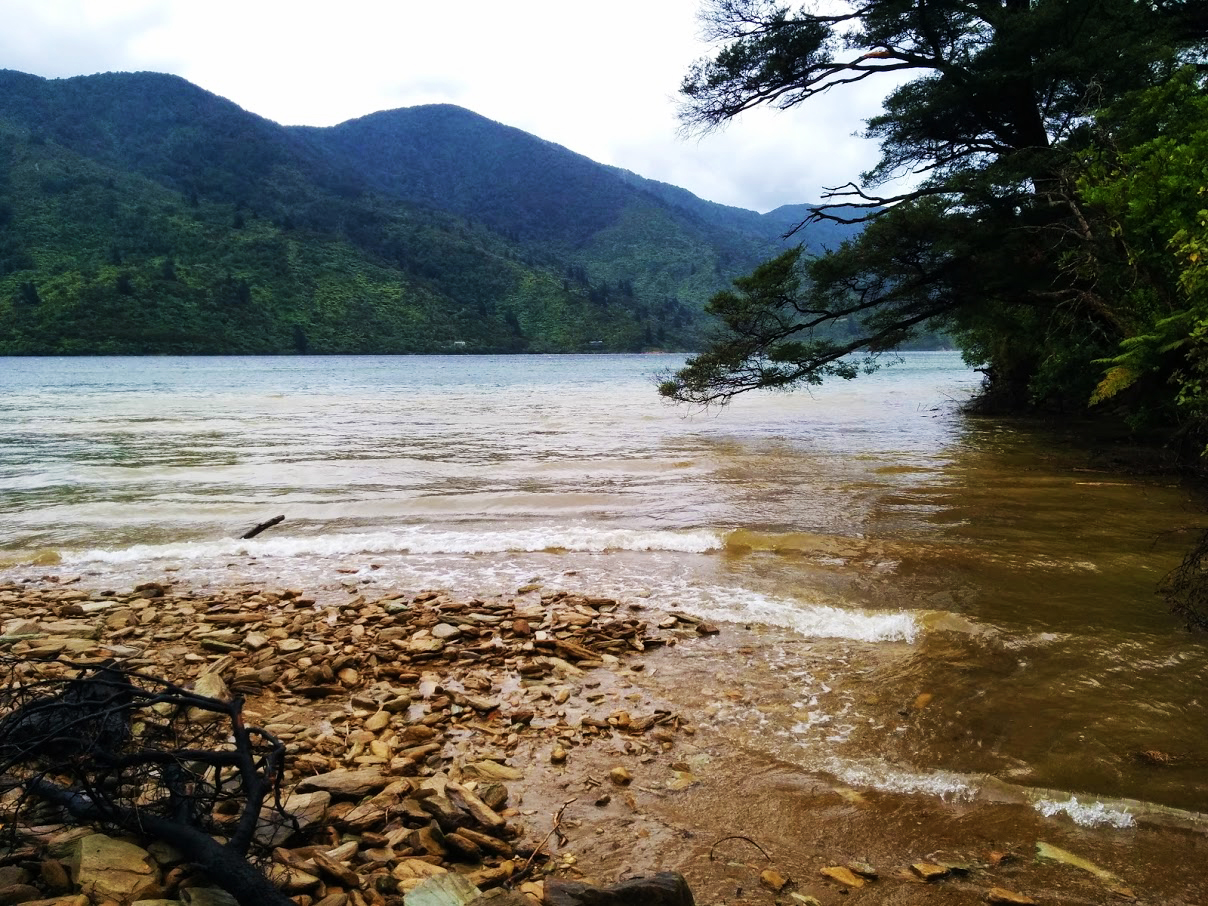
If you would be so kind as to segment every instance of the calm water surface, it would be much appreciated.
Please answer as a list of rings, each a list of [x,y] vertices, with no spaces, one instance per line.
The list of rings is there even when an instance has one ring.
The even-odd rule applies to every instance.
[[[682,361],[664,356],[0,359],[0,579],[83,574],[85,584],[118,586],[169,572],[197,584],[255,580],[341,594],[343,581],[375,589],[444,587],[467,594],[511,591],[528,582],[616,595],[628,602],[751,626],[762,643],[738,647],[723,636],[680,654],[685,696],[712,722],[793,763],[858,784],[952,796],[1022,790],[1043,809],[1064,810],[1079,820],[1126,822],[1153,804],[1208,812],[1208,733],[1205,646],[1181,633],[1152,591],[1203,522],[1201,503],[1178,485],[1100,472],[1086,449],[1007,424],[962,417],[957,408],[980,382],[952,353],[911,353],[889,369],[807,394],[754,396],[714,413],[689,412],[660,402],[651,376]],[[287,521],[249,542],[237,538],[251,526],[281,513]],[[1138,753],[1171,755],[1160,769]]]

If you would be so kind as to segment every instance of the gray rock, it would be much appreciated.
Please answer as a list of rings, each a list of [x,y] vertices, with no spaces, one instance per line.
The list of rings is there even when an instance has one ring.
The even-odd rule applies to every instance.
[[[306,778],[297,785],[299,792],[324,791],[336,796],[359,797],[383,789],[391,782],[391,778],[378,769],[368,768],[359,770],[339,770]]]

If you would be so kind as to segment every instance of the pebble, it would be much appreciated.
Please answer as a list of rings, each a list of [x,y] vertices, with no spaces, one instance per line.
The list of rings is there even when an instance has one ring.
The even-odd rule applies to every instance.
[[[1036,906],[1037,901],[1027,896],[1004,888],[995,887],[988,890],[986,896],[987,902],[994,904],[1014,904],[1014,906]]]
[[[786,887],[789,882],[787,879],[774,869],[765,869],[760,876],[760,884],[767,889],[775,893],[779,893]]]
[[[949,868],[938,864],[923,862],[913,863],[910,867],[913,873],[924,881],[931,882],[947,877],[951,873]]]
[[[629,784],[633,781],[633,776],[627,769],[622,766],[613,767],[609,772],[609,777],[612,782],[619,786],[624,786]]]

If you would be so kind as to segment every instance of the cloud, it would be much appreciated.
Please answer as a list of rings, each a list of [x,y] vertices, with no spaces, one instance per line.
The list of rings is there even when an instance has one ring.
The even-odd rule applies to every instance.
[[[823,186],[848,181],[875,161],[875,147],[850,135],[878,107],[879,87],[848,91],[789,112],[754,110],[721,131],[699,139],[679,139],[674,107],[678,86],[690,63],[710,50],[698,40],[697,0],[622,0],[590,5],[556,0],[465,0],[453,6],[384,0],[346,0],[339,4],[271,0],[6,0],[0,8],[0,52],[9,67],[53,78],[109,70],[151,70],[175,73],[256,113],[285,124],[330,125],[382,109],[429,103],[454,103],[562,145],[594,159],[686,188],[709,200],[761,210],[817,199]]]

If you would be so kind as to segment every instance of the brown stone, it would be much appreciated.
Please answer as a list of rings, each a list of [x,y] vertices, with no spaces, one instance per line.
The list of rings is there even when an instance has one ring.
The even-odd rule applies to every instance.
[[[1004,888],[994,887],[987,891],[986,898],[989,903],[996,904],[1015,904],[1015,906],[1035,906],[1037,901],[1027,896]]]
[[[865,881],[845,866],[829,866],[821,869],[820,874],[845,886],[856,889],[861,888],[865,885]]]
[[[766,869],[761,873],[759,881],[762,886],[775,893],[781,892],[789,883],[787,879],[774,869]]]
[[[43,898],[42,892],[37,888],[25,883],[14,883],[0,886],[0,906],[14,906]]]
[[[360,886],[360,878],[355,872],[321,851],[312,853],[311,858],[322,876],[324,875],[344,885],[355,889]]]
[[[931,882],[936,881],[948,876],[951,873],[949,868],[938,864],[923,862],[913,863],[910,867],[916,876],[927,882]]]
[[[505,825],[505,820],[472,792],[460,784],[449,780],[446,786],[446,794],[453,803],[468,812],[478,825],[490,831],[499,830]]]
[[[633,779],[631,774],[625,767],[619,766],[609,770],[609,778],[615,784],[619,786],[629,785]]]
[[[97,901],[108,900],[121,904],[130,904],[137,900],[155,898],[162,893],[160,872],[150,855],[143,849],[125,841],[115,839],[103,834],[94,834],[80,840],[77,850],[71,861],[76,884],[82,893]]]
[[[382,789],[388,785],[391,779],[382,770],[375,768],[367,768],[360,770],[339,770],[306,778],[297,785],[298,792],[324,791],[334,795],[350,797],[359,797]]]

